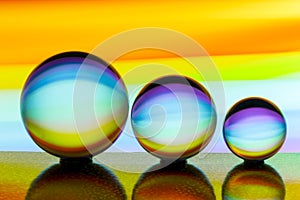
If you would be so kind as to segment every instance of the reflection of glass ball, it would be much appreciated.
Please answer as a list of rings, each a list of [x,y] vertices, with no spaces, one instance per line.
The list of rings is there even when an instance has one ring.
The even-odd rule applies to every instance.
[[[262,199],[276,199],[280,200],[285,198],[285,186],[283,181],[279,174],[271,167],[267,165],[263,165],[259,167],[251,168],[248,167],[243,164],[237,166],[229,172],[223,184],[222,191],[222,199],[231,200],[242,200],[247,199],[251,200]]]
[[[105,150],[117,139],[126,120],[128,112],[128,102],[127,91],[123,82],[118,74],[112,66],[95,56],[80,52],[67,52],[51,57],[38,66],[29,76],[24,87],[21,98],[21,113],[25,127],[32,138],[38,145],[46,151],[57,156],[64,157],[81,157],[94,155]]]
[[[186,199],[209,200],[214,200],[216,199],[213,188],[211,184],[203,172],[191,165],[188,164],[183,166],[170,165],[164,168],[159,165],[154,166],[144,173],[142,175],[139,179],[134,188],[132,196],[132,200],[149,200],[156,199],[154,200],[179,199]]]
[[[134,103],[131,116],[133,129],[140,144],[150,153],[160,158],[167,159],[188,158],[200,152],[210,141],[214,132],[216,124],[216,113],[214,104],[209,94],[203,86],[191,79],[183,76],[166,76],[153,81],[146,85],[138,95]]]
[[[112,172],[105,168],[96,164],[91,163],[83,165],[63,165],[57,164],[52,166],[39,175],[32,183],[28,191],[26,196],[26,200],[71,200],[83,200],[87,199],[96,200],[100,199],[121,200],[126,200],[126,195],[124,189],[118,180]]]
[[[244,99],[235,104],[230,110],[227,115],[224,123],[223,132],[226,143],[230,150],[238,156],[246,160],[264,160],[274,155],[284,143],[286,135],[286,123],[282,114],[276,105],[267,100],[260,98],[253,97]]]

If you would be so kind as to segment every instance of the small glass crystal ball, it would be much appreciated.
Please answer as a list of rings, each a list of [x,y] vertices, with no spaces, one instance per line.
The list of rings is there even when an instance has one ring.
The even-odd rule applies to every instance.
[[[272,102],[266,99],[255,97],[250,97],[237,102],[229,111],[226,116],[223,128],[223,134],[227,145],[232,152],[245,160],[262,161],[276,154],[284,143],[286,136],[286,122],[279,108]]]

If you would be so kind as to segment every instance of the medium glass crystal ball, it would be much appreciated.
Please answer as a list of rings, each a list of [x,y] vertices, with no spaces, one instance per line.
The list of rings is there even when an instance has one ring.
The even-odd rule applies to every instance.
[[[138,141],[145,150],[158,157],[164,159],[170,159],[172,160],[188,158],[198,153],[208,144],[212,137],[216,126],[216,113],[214,103],[207,90],[202,85],[188,77],[180,76],[166,76],[155,80],[146,85],[138,95],[133,105],[131,116],[132,124],[135,135]]]
[[[116,70],[110,65],[96,56],[81,52],[67,52],[53,56],[42,63],[32,71],[26,82],[21,95],[21,115],[25,126],[28,132],[37,145],[46,151],[54,155],[61,157],[84,157],[97,154],[108,148],[118,137],[125,123],[128,113],[128,100],[127,91],[123,82]]]

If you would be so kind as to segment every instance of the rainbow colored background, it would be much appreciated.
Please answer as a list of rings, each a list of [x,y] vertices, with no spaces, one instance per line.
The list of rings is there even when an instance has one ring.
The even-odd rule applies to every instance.
[[[230,107],[235,101],[248,96],[262,96],[270,99],[280,107],[287,119],[288,125],[288,137],[282,151],[287,152],[300,152],[300,147],[297,145],[300,141],[298,121],[300,117],[300,93],[298,92],[300,84],[300,0],[285,0],[223,1],[219,0],[207,1],[177,1],[165,0],[139,1],[135,0],[125,1],[85,1],[81,0],[73,1],[0,1],[0,56],[0,150],[9,150],[32,151],[39,150],[32,142],[25,132],[21,120],[19,112],[19,96],[24,83],[31,70],[47,58],[55,54],[67,51],[81,51],[90,52],[100,43],[110,37],[121,32],[135,28],[154,27],[168,28],[190,36],[205,48],[217,66],[223,80],[226,97],[226,108]],[[170,54],[165,52],[152,50],[142,50],[124,55],[113,64],[122,75],[129,71],[135,65],[158,61],[165,63],[179,63],[175,67],[179,72],[187,69]],[[215,149],[218,152],[227,151],[221,138]],[[138,79],[127,82],[128,86],[138,83],[140,75]],[[129,141],[119,140],[119,145],[123,145]],[[140,149],[136,147],[133,151]]]

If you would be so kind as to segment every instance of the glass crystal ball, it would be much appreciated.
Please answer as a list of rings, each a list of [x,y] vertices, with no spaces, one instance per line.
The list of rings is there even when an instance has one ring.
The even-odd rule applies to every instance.
[[[188,77],[180,76],[166,76],[155,80],[146,85],[140,92],[135,100],[132,108],[131,119],[133,130],[138,141],[145,150],[157,157],[170,160],[183,159],[190,157],[198,153],[208,144],[212,137],[216,126],[216,113],[214,103],[207,90],[202,85]]]
[[[223,134],[227,145],[232,152],[245,160],[256,161],[262,161],[272,156],[279,151],[285,140],[286,136],[286,122],[279,108],[273,103],[266,99],[255,97],[250,97],[237,102],[229,111],[226,116],[223,128]]]
[[[32,71],[27,80],[23,89],[21,97],[21,115],[27,131],[36,144],[49,153],[61,157],[84,157],[97,154],[105,150],[117,139],[127,118],[128,112],[128,99],[126,87],[116,70],[110,65],[96,56],[82,52],[66,52],[53,56],[45,61]]]

